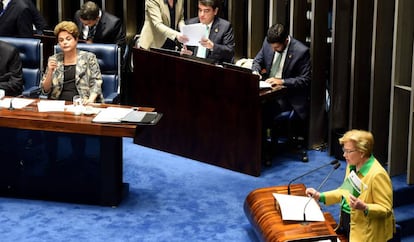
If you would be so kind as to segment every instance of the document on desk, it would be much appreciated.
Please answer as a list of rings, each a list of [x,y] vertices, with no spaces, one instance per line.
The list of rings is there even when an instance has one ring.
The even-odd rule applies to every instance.
[[[298,221],[304,221],[304,213],[306,216],[306,221],[325,221],[325,219],[318,203],[312,198],[304,196],[287,195],[285,194],[273,193],[273,195],[277,202],[278,202],[281,214],[283,220]]]
[[[63,100],[40,100],[37,104],[39,113],[40,112],[64,112],[65,110],[65,101]]]
[[[109,108],[104,109],[98,113],[92,121],[96,123],[126,123],[149,124],[155,124],[161,118],[162,114],[154,112],[150,112],[138,111],[131,108],[111,107],[107,107]]]
[[[16,109],[20,109],[25,107],[35,101],[33,99],[17,98],[2,98],[4,99],[0,100],[0,107],[5,108],[7,108],[12,107]],[[9,103],[11,102],[12,104]]]
[[[272,87],[270,83],[263,81],[259,81],[259,87],[260,89],[264,89],[268,88],[271,89]]]
[[[191,24],[182,26],[181,31],[181,33],[189,38],[189,41],[184,45],[193,46],[200,46],[200,40],[204,37],[206,37],[206,33],[207,33],[206,29],[206,25],[199,23],[195,23],[197,24]]]

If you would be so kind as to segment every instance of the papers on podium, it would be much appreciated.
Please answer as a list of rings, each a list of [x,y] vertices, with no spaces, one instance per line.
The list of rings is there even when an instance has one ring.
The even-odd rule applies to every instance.
[[[304,213],[306,216],[306,221],[326,221],[318,203],[312,198],[304,196],[286,195],[287,194],[272,193],[278,203],[281,212],[282,220],[300,221],[304,221]]]
[[[130,108],[113,107],[109,107],[100,111],[94,118],[91,122],[100,123],[126,123],[149,124],[156,124],[160,118],[161,118],[162,114],[155,112],[150,112],[138,111],[134,109]]]

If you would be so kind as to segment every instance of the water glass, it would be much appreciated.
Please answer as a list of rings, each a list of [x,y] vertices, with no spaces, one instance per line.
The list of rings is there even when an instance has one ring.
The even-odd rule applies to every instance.
[[[83,107],[82,100],[81,96],[79,95],[75,95],[73,98],[73,104],[74,114],[76,115],[80,115],[82,112]]]

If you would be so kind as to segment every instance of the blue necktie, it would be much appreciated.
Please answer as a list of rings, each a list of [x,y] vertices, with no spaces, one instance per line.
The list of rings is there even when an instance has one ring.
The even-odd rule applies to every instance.
[[[96,30],[96,25],[89,27],[87,39],[88,41],[89,39],[93,40]]]

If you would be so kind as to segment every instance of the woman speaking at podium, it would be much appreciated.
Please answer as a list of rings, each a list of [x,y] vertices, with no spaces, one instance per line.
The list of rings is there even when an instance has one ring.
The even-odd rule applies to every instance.
[[[46,70],[41,82],[42,94],[46,95],[52,99],[57,99],[71,101],[75,95],[79,95],[82,99],[83,104],[98,102],[103,102],[103,98],[101,86],[103,83],[98,61],[94,53],[76,49],[79,37],[79,31],[77,26],[74,22],[68,21],[63,21],[56,25],[54,32],[57,38],[60,47],[62,51],[49,57]]]
[[[350,242],[375,242],[388,241],[393,238],[393,234],[395,231],[395,221],[393,211],[393,191],[390,177],[384,168],[372,154],[374,142],[373,136],[370,132],[361,130],[350,130],[343,135],[338,141],[343,147],[343,155],[347,163],[345,178],[343,184],[338,188],[334,190],[321,193],[312,188],[306,189],[306,194],[328,205],[336,203],[341,203],[341,217],[337,233],[347,235]]]

